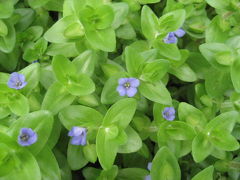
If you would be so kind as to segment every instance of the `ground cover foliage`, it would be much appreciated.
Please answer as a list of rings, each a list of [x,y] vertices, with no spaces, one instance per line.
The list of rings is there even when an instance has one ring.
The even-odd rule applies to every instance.
[[[32,0],[0,0],[0,180],[69,180],[73,179],[102,180],[181,180],[238,180],[240,176],[240,153],[239,149],[240,131],[240,23],[240,2],[235,0]]]

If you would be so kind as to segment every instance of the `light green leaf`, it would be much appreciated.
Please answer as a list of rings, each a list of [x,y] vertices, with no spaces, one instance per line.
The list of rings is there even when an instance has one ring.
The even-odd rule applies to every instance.
[[[177,160],[173,153],[166,147],[161,147],[163,148],[159,149],[154,158],[152,162],[152,167],[150,172],[151,178],[153,180],[180,180],[181,178],[181,173],[180,168],[178,164]]]
[[[108,29],[96,30],[86,30],[86,37],[89,42],[93,48],[99,49],[103,51],[109,52],[113,52],[115,50],[116,46],[116,42],[115,31],[111,28],[106,28]]]
[[[204,180],[202,179],[209,180],[213,180],[213,175],[214,167],[212,166],[210,166],[206,168],[201,171],[192,178],[192,180]]]
[[[141,82],[139,89],[142,95],[148,99],[155,102],[162,104],[169,105],[171,105],[172,100],[170,94],[167,89],[162,82],[153,83]]]
[[[128,126],[125,131],[128,137],[128,139],[126,143],[127,144],[124,144],[120,146],[119,145],[118,152],[121,153],[132,153],[138,151],[142,146],[142,141],[140,137],[136,131],[130,126]]]
[[[84,106],[78,105],[71,105],[61,110],[59,114],[59,119],[60,119],[62,124],[68,129],[70,130],[73,126],[87,127],[90,128],[97,128],[101,123],[103,118],[102,114],[101,114],[97,111],[95,109]]]

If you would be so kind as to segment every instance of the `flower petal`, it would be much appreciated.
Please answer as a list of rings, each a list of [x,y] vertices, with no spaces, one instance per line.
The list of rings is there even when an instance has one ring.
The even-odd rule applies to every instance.
[[[125,91],[127,91],[127,96],[129,97],[133,97],[137,92],[137,88],[133,87],[131,87]]]
[[[138,87],[140,85],[140,81],[138,79],[134,78],[129,78],[129,82],[131,87]]]
[[[175,33],[171,32],[164,38],[164,41],[166,44],[170,44],[177,43],[177,39],[174,34]]]
[[[128,78],[120,78],[118,81],[118,83],[119,85],[123,85],[128,82]]]
[[[76,136],[72,137],[71,142],[72,145],[86,145],[86,136],[81,136],[83,135],[79,136]]]
[[[116,90],[117,90],[120,96],[125,96],[126,94],[126,88],[124,86],[120,85],[119,85]]]
[[[85,128],[74,126],[75,127],[71,127],[73,128],[69,131],[68,136],[80,136],[85,130],[86,132],[86,128]]]
[[[23,83],[25,80],[25,76],[22,74],[18,74],[18,79]]]
[[[177,30],[173,33],[178,37],[179,37],[179,38],[184,36],[186,32],[182,29],[181,28]]]
[[[164,110],[162,112],[162,114],[163,118],[169,121],[171,121],[175,119],[175,111],[174,107],[168,107],[164,108]]]

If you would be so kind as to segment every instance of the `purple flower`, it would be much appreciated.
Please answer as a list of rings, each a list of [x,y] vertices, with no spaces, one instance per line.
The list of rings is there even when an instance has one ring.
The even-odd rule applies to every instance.
[[[147,169],[150,171],[152,167],[152,162],[149,162],[147,166]],[[143,180],[151,180],[151,176],[149,175],[145,176],[145,179]]]
[[[179,38],[183,37],[184,36],[186,32],[181,28],[177,29],[179,30],[174,31],[174,34]]]
[[[138,79],[134,78],[121,78],[118,80],[118,84],[119,84],[116,90],[118,91],[120,96],[124,96],[127,95],[129,97],[133,97],[137,92],[137,88],[140,84],[140,81]]]
[[[169,32],[165,38],[164,37],[164,41],[166,44],[170,44],[177,43],[177,38],[175,36],[174,32],[170,32],[170,34]]]
[[[36,133],[30,128],[22,128],[20,131],[20,133],[18,137],[18,143],[22,146],[29,146],[33,144],[37,141],[38,137]]]
[[[149,175],[145,176],[145,179],[143,180],[151,180],[151,176]]]
[[[74,126],[75,127],[71,127],[73,128],[69,131],[68,136],[71,136],[72,137],[71,142],[72,145],[82,145],[82,146],[86,145],[86,144],[87,129],[86,128]]]
[[[149,162],[147,166],[147,169],[150,171],[152,167],[152,162]]]
[[[165,37],[163,41],[167,44],[170,44],[177,43],[177,39],[178,41],[177,36],[179,38],[184,36],[185,35],[185,31],[184,30],[180,28],[181,29],[176,30],[176,31],[168,33],[166,37]]]
[[[25,76],[22,74],[16,73],[18,72],[13,72],[10,76],[9,80],[7,84],[9,88],[17,89],[21,89],[26,86],[27,82],[25,82]]]
[[[38,63],[39,61],[40,60],[35,60],[31,63],[33,64],[34,63]]]
[[[175,109],[172,107],[168,107],[164,108],[164,110],[162,112],[162,114],[163,118],[169,121],[173,121],[175,118]]]

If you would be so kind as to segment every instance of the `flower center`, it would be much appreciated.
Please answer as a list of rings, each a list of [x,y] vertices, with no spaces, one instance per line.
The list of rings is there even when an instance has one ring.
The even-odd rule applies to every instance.
[[[21,140],[24,141],[29,141],[27,140],[31,137],[27,134],[22,134],[20,137]]]
[[[166,111],[168,112],[164,112],[164,115],[168,117],[170,116],[170,112]]]
[[[124,84],[124,87],[128,89],[129,87],[130,89],[130,83],[128,82]]]
[[[20,81],[16,81],[15,85],[17,86],[21,86],[22,84],[22,82]]]

